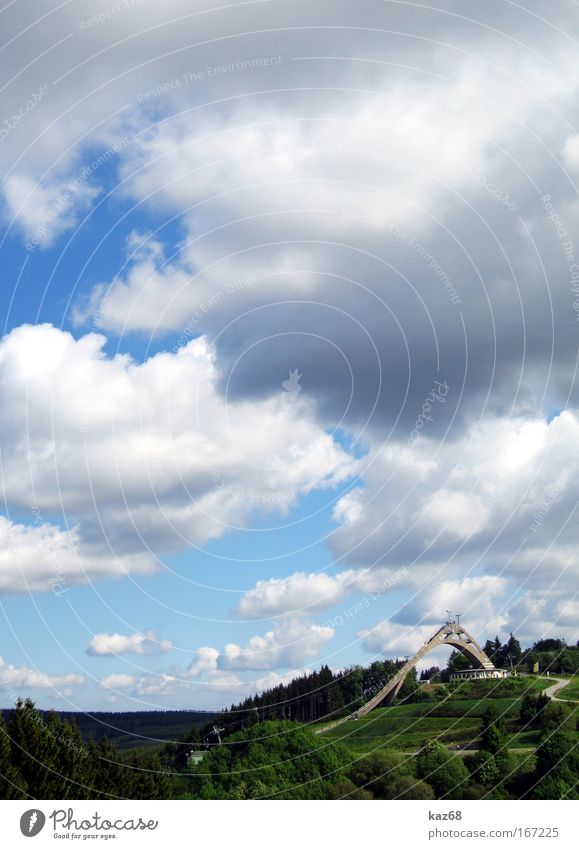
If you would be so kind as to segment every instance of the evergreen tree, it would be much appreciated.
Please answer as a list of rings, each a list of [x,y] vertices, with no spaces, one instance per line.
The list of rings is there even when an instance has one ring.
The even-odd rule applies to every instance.
[[[495,649],[493,641],[487,639],[484,645],[483,649],[486,655],[492,660]]]
[[[453,650],[450,655],[447,666],[447,668],[450,672],[454,672],[467,669],[471,666],[471,663],[464,653],[459,651]]]
[[[12,760],[12,755],[9,737],[0,712],[0,799],[10,800],[13,799],[22,799],[26,798],[26,786],[23,778],[14,764]]]
[[[511,631],[507,645],[507,652],[511,659],[512,657],[512,662],[513,666],[518,664],[520,662],[522,655],[522,650],[519,642],[514,636]]]
[[[494,641],[487,640],[484,647],[484,651],[496,667],[500,667],[501,659],[501,653],[502,645],[498,636],[496,634]]]
[[[420,675],[420,680],[431,680],[438,676],[440,669],[438,666],[431,666],[433,667],[423,669]]]
[[[29,795],[37,799],[59,798],[59,791],[61,787],[61,777],[58,772],[58,743],[54,736],[47,732],[43,717],[29,698],[24,701],[19,699],[9,717],[8,724],[8,733],[11,744],[12,762],[25,781]]]
[[[92,798],[100,799],[129,798],[132,788],[132,776],[126,769],[115,747],[107,738],[103,736],[97,745],[93,741],[89,746],[91,773],[91,781],[93,785]]]
[[[522,701],[519,717],[520,721],[531,726],[533,728],[539,728],[544,726],[545,722],[544,717],[544,713],[551,702],[549,697],[542,693],[538,695],[526,694]]]
[[[88,783],[90,776],[88,765],[88,758],[89,754],[76,727],[70,722],[59,717],[55,713],[51,713],[45,721],[45,731],[56,743],[52,766],[51,798],[73,799],[90,798]]]
[[[503,717],[499,715],[495,705],[491,704],[482,717],[481,731],[479,741],[479,750],[472,763],[472,771],[474,780],[484,786],[498,787],[508,773],[509,754],[508,749],[508,736],[506,726]]]
[[[480,740],[479,746],[481,750],[489,753],[494,758],[499,774],[503,774],[506,769],[508,760],[508,736],[505,722],[502,716],[500,716],[495,705],[492,702],[483,715],[482,720]]]
[[[163,767],[157,754],[141,753],[132,753],[124,769],[123,782],[123,789],[126,798],[135,799],[170,799],[172,795],[171,783],[167,773]]]

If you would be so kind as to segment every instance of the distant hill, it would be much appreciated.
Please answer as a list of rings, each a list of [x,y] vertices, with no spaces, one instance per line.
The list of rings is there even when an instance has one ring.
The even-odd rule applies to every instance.
[[[175,710],[171,711],[98,712],[87,713],[58,711],[59,717],[74,722],[85,742],[92,738],[98,742],[103,736],[109,738],[120,751],[177,740],[190,732],[193,726],[200,728],[217,716],[214,712],[200,711]],[[12,710],[4,709],[1,714],[6,722]],[[48,711],[40,711],[45,717]]]

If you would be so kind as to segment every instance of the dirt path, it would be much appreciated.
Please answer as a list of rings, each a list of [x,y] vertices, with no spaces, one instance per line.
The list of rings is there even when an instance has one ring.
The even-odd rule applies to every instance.
[[[556,696],[556,694],[570,683],[570,679],[559,679],[561,678],[554,679],[551,678],[543,680],[551,680],[555,682],[546,688],[542,693],[553,700],[563,702],[572,700],[561,699]]]
[[[568,700],[557,697],[557,693],[570,683],[570,679],[565,679],[549,677],[543,677],[544,682],[549,682],[549,686],[540,692],[555,701],[562,702],[571,702],[574,700]],[[334,721],[331,723],[322,727],[314,729],[314,733],[321,734],[335,727],[352,719],[351,715]],[[476,753],[477,749],[457,750],[458,754],[471,754]],[[534,749],[528,749],[511,749],[511,751],[516,752],[532,751]]]
[[[455,755],[463,756],[474,755],[478,754],[480,750],[475,748],[461,749],[456,749],[451,746],[448,748],[451,753]],[[508,753],[527,753],[534,752],[536,747],[518,747],[514,748],[508,748]]]

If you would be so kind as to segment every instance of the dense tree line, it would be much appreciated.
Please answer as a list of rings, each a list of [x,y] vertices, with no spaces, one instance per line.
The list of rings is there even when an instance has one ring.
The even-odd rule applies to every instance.
[[[426,740],[416,755],[383,748],[362,756],[340,744],[330,743],[304,724],[287,720],[255,721],[206,749],[201,763],[193,763],[188,756],[192,747],[202,748],[200,734],[194,726],[185,740],[167,745],[161,755],[137,752],[122,756],[107,738],[85,744],[75,726],[53,713],[46,719],[30,701],[18,702],[6,725],[0,719],[0,797],[7,799],[33,798],[92,799],[120,798],[143,799],[181,798],[220,799],[282,798],[311,799],[464,799],[495,798],[579,799],[579,756],[577,752],[574,715],[567,706],[553,702],[543,695],[528,694],[522,699],[519,717],[506,722],[493,703],[481,718],[476,754],[464,756],[451,752],[438,740]],[[535,728],[540,736],[533,768],[521,774],[509,753],[509,733]]]
[[[188,732],[192,726],[201,727],[210,722],[215,715],[215,711],[165,710],[153,711],[120,711],[83,713],[79,712],[59,711],[59,717],[76,726],[84,740],[94,739],[98,742],[103,737],[107,737],[120,749],[134,747],[136,741],[149,738],[164,739],[174,739]],[[9,722],[12,709],[3,709],[0,713],[5,723]],[[48,721],[50,711],[39,710],[40,715],[44,721]]]
[[[476,754],[464,756],[451,752],[438,740],[425,741],[417,754],[380,749],[361,756],[336,743],[330,746],[306,726],[287,720],[256,723],[231,735],[222,745],[212,747],[200,765],[191,772],[190,798],[218,799],[285,798],[310,799],[513,799],[518,798],[579,799],[579,758],[574,736],[569,729],[560,726],[555,715],[543,721],[541,736],[533,768],[522,772],[509,755],[509,730],[503,717],[492,704],[481,718]]]
[[[521,661],[522,653],[520,642],[514,637],[513,633],[510,633],[509,639],[502,645],[497,635],[494,641],[487,640],[483,648],[485,652],[497,668],[513,668]]]
[[[538,640],[522,654],[521,663],[527,671],[532,672],[536,665],[541,672],[547,671],[557,674],[579,674],[579,646],[569,646],[563,639],[551,639]]]
[[[84,740],[74,722],[64,714],[38,711],[31,700],[18,701],[15,708],[0,716],[0,798],[96,799],[115,798],[148,799],[177,798],[303,798],[360,799],[421,798],[425,799],[496,798],[579,799],[579,756],[576,745],[576,718],[568,706],[531,691],[522,696],[519,715],[505,719],[492,703],[482,717],[475,753],[453,754],[439,740],[427,740],[416,755],[386,749],[362,757],[313,733],[307,724],[350,714],[370,698],[398,671],[404,661],[384,660],[363,668],[357,665],[336,675],[327,666],[250,698],[219,715],[202,730],[194,723],[188,732],[162,749],[121,754],[109,738]],[[524,665],[537,655],[556,661],[569,652],[574,658],[579,652],[558,640],[541,640],[523,652],[512,634],[504,645],[497,640],[486,647],[496,663]],[[530,733],[537,750],[523,770],[509,753],[509,734]],[[438,699],[445,687],[418,687],[415,674],[408,677],[400,696],[411,700]],[[431,708],[432,717],[444,707],[444,716],[451,716],[452,705]],[[450,669],[465,661],[457,652],[449,660]],[[510,678],[493,686],[516,686],[522,679]],[[438,669],[425,670],[429,679],[436,678]]]
[[[111,798],[156,799],[172,798],[172,783],[157,754],[137,752],[123,757],[107,738],[85,743],[75,725],[55,713],[45,713],[37,710],[31,700],[19,700],[5,723],[0,716],[0,799],[78,799]]]
[[[568,646],[563,639],[550,638],[538,640],[530,647],[522,650],[519,640],[511,633],[508,640],[503,644],[497,635],[494,640],[487,640],[483,648],[487,655],[497,668],[508,669],[516,669],[526,672],[538,671],[565,674],[579,674],[579,646]],[[472,663],[467,656],[458,651],[452,651],[446,669],[438,672],[435,667],[424,671],[420,678],[435,678],[439,676],[441,681],[447,681],[450,673],[471,667]]]
[[[220,716],[219,720],[229,733],[256,721],[270,720],[290,720],[307,723],[352,713],[380,690],[397,672],[405,664],[403,660],[374,661],[369,667],[354,666],[340,673],[333,673],[327,665],[316,671],[294,679],[289,684],[281,684],[260,694],[249,697]],[[400,699],[412,700],[417,692],[416,672],[414,669],[408,676],[399,694]],[[205,730],[211,730],[211,723]]]
[[[497,668],[518,668],[524,671],[532,672],[536,669],[541,672],[547,671],[563,674],[574,674],[579,673],[579,645],[569,647],[563,639],[553,638],[540,639],[530,647],[522,650],[519,642],[511,633],[509,640],[502,645],[497,635],[494,641],[488,640],[483,648]]]

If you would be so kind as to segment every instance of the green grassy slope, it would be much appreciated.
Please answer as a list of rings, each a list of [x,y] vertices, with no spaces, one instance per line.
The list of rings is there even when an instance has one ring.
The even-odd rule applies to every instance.
[[[538,740],[539,732],[532,730],[521,730],[517,722],[522,698],[526,692],[537,693],[549,686],[549,679],[526,677],[502,682],[482,681],[465,682],[445,689],[445,695],[443,699],[407,704],[398,704],[391,707],[377,709],[357,720],[349,720],[324,732],[324,739],[343,743],[356,753],[360,754],[384,747],[405,751],[417,751],[426,740],[437,739],[449,747],[471,748],[476,746],[481,717],[492,701],[507,721],[512,737],[510,742],[511,748],[534,748]]]
[[[560,699],[568,700],[572,700],[579,701],[579,676],[574,676],[570,678],[570,683],[557,694]]]

